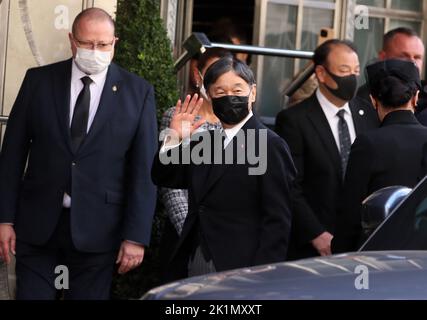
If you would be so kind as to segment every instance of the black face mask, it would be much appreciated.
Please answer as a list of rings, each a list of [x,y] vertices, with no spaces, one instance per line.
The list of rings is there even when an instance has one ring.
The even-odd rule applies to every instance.
[[[356,75],[352,74],[348,76],[338,76],[332,73],[325,67],[324,68],[327,72],[336,83],[338,87],[337,89],[333,89],[326,84],[325,85],[332,94],[337,97],[345,101],[349,101],[355,97],[357,89],[357,79]]]
[[[249,113],[248,104],[249,100],[249,96],[239,96],[228,95],[217,98],[211,98],[214,113],[219,119],[222,122],[229,125],[233,125],[238,123],[242,121]]]

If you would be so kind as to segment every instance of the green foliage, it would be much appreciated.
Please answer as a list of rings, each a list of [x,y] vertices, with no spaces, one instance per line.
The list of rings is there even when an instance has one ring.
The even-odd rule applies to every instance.
[[[124,68],[143,77],[153,85],[155,89],[158,116],[158,120],[168,107],[175,105],[178,95],[176,74],[173,67],[173,60],[170,41],[160,15],[160,0],[118,0],[117,6],[116,23],[116,32],[119,38],[115,57],[115,61]]]
[[[173,65],[173,61],[170,42],[160,16],[160,0],[118,0],[116,18],[116,33],[120,39],[116,48],[115,61],[124,68],[143,77],[154,86],[157,106],[158,119],[160,119],[164,111],[170,106],[175,104],[178,97],[177,80]],[[143,264],[135,270],[123,276],[116,274],[113,280],[112,295],[113,299],[139,299],[146,291],[160,284],[159,246],[165,218],[159,205],[153,223],[151,245],[146,251]]]

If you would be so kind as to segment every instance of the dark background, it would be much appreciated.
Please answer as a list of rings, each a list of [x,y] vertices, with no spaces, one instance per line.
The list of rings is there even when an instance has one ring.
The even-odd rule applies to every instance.
[[[231,18],[233,23],[244,32],[248,41],[248,45],[252,43],[253,35],[253,27],[255,8],[255,0],[194,0],[193,19],[193,32],[203,32],[209,35],[213,24],[219,19],[225,17]]]

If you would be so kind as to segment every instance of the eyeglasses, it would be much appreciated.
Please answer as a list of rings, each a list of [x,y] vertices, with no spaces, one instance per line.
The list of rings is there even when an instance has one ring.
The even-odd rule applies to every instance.
[[[78,46],[79,47],[86,49],[97,49],[103,51],[107,51],[111,49],[117,39],[118,38],[114,38],[111,42],[107,43],[103,42],[95,42],[78,40],[74,35],[73,38],[73,39]]]

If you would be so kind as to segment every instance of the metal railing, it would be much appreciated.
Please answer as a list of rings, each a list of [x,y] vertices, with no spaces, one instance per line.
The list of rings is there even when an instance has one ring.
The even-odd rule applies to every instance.
[[[314,53],[310,51],[293,50],[264,47],[248,45],[240,45],[221,43],[210,42],[205,34],[196,32],[191,35],[183,44],[183,48],[187,51],[181,55],[175,63],[175,70],[179,71],[185,64],[189,60],[198,53],[204,53],[209,48],[223,48],[233,52],[239,52],[251,54],[292,58],[311,59]]]

